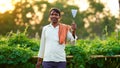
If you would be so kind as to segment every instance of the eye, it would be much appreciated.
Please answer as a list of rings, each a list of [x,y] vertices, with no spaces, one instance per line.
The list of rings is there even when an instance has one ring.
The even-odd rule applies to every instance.
[[[56,15],[54,16],[59,16],[59,14],[50,14],[51,16]]]

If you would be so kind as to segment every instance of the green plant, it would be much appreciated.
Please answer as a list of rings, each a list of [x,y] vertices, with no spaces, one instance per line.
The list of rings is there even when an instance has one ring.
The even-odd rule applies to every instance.
[[[118,38],[111,37],[109,37],[104,40],[100,40],[102,39],[97,38],[93,40],[88,39],[86,40],[80,39],[82,40],[77,40],[77,42],[76,46],[67,46],[66,51],[67,55],[73,55],[73,60],[70,61],[73,63],[73,64],[75,68],[94,68],[92,67],[99,68],[111,68],[120,67],[119,64],[120,62],[119,61],[120,59],[108,58],[97,58],[91,59],[90,56],[95,55],[111,56],[118,55],[120,54],[120,46],[119,48],[120,44],[120,40],[116,39]],[[106,64],[111,64],[110,66]]]
[[[34,51],[38,51],[39,47],[39,43],[38,40],[28,38],[26,35],[27,34],[22,33],[18,33],[18,34],[13,33],[11,37],[9,37],[8,42],[8,46],[18,47],[27,48],[28,48]]]
[[[84,50],[84,49],[79,46],[73,46],[71,45],[66,47],[66,51],[67,55],[73,55],[73,59],[70,61],[75,65],[72,67],[77,68],[84,68],[87,58],[88,59]]]
[[[33,53],[31,50],[21,48],[17,47],[12,47],[4,45],[1,45],[0,48],[0,64],[15,64],[24,63],[28,61],[28,59],[30,59],[32,57]]]
[[[66,47],[66,51],[67,55],[72,55],[73,57],[74,58],[69,61],[73,64],[67,65],[67,66],[71,68],[73,67],[75,68],[94,68],[92,67],[99,68],[119,68],[120,66],[120,59],[118,58],[91,58],[92,55],[97,55],[110,56],[119,55],[120,53],[120,40],[113,36],[110,36],[105,39],[96,38],[92,40],[90,39],[81,39],[77,40],[76,45],[74,46],[70,44],[69,43]],[[30,63],[33,61],[28,61],[32,56],[36,56],[38,52],[39,48],[39,40],[34,38],[29,38],[26,34],[26,32],[22,32],[24,33],[17,33],[19,34],[12,33],[6,40],[6,37],[1,39],[0,42],[0,66],[2,66],[2,68],[34,68],[35,64],[36,63]],[[16,66],[21,65],[18,67]],[[110,67],[109,65],[110,63]],[[70,67],[71,65],[72,67]]]
[[[7,40],[6,37],[4,37],[0,36],[0,45],[7,44]]]

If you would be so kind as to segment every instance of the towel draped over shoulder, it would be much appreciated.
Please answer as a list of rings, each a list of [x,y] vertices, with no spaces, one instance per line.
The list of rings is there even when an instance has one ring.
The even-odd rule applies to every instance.
[[[71,27],[68,25],[60,23],[59,26],[58,37],[59,35],[59,43],[62,44],[66,44],[67,33],[70,29]]]

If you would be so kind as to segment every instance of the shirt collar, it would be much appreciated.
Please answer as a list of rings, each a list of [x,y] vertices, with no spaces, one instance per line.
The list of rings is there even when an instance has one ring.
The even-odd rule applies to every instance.
[[[54,28],[52,24],[51,22],[49,25],[49,26],[53,28]],[[59,26],[58,24],[55,28],[59,28]]]

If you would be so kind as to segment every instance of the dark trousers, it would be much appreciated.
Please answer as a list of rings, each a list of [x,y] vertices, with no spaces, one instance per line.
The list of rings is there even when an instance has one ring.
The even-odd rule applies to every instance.
[[[66,62],[57,62],[47,61],[43,61],[42,65],[43,67],[44,68],[66,68]]]

